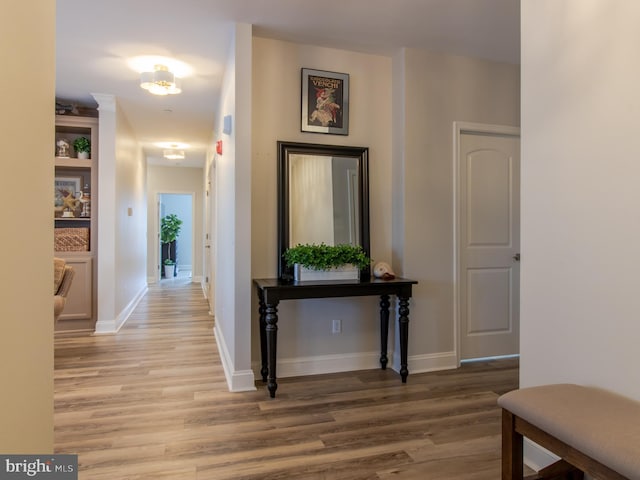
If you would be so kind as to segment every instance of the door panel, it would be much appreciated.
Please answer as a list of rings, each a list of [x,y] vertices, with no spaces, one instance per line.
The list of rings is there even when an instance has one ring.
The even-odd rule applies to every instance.
[[[515,354],[519,352],[519,263],[514,257],[519,253],[520,243],[519,233],[520,227],[519,215],[520,207],[519,178],[520,172],[519,137],[493,134],[461,133],[460,138],[458,166],[459,174],[460,235],[459,240],[459,287],[460,337],[461,359]]]

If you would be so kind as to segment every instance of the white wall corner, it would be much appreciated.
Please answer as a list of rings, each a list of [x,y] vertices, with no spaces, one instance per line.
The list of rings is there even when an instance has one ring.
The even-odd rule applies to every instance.
[[[126,322],[138,304],[148,291],[148,287],[145,285],[134,297],[124,309],[113,319],[98,319],[95,328],[95,334],[116,334]]]
[[[215,323],[214,328],[214,334],[225,376],[228,386],[229,392],[235,392],[252,391],[256,390],[254,372],[251,370],[247,370],[233,371],[233,362],[229,354],[222,332],[218,327],[218,323]]]
[[[110,94],[92,93],[92,95],[98,104],[98,110],[102,111],[106,111],[115,112],[116,110],[116,99],[115,95]]]

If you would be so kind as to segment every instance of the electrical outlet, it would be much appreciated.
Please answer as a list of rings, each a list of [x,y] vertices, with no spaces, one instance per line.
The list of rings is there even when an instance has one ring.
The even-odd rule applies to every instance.
[[[342,328],[341,324],[341,320],[337,319],[333,319],[335,320],[332,320],[332,334],[337,334],[341,333]]]

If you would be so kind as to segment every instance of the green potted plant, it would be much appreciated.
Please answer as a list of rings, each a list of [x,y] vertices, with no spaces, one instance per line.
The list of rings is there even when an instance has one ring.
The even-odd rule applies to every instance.
[[[86,159],[90,158],[91,144],[90,140],[85,137],[80,137],[73,141],[73,147],[77,154],[77,158],[82,159]]]
[[[166,267],[169,265],[173,268],[173,273],[171,276],[176,276],[175,266],[177,260],[176,255],[176,241],[179,235],[183,221],[179,219],[177,215],[173,214],[165,215],[161,220],[160,237],[162,245],[163,264],[165,265],[165,277],[166,275]],[[173,263],[168,264],[167,261],[171,261]]]
[[[294,279],[299,281],[318,280],[358,279],[360,270],[369,267],[371,260],[360,246],[346,244],[330,245],[322,244],[300,244],[287,249],[284,254],[285,263],[294,270]]]
[[[165,278],[169,278],[174,276],[175,274],[175,261],[169,258],[168,258],[164,260],[164,266]]]

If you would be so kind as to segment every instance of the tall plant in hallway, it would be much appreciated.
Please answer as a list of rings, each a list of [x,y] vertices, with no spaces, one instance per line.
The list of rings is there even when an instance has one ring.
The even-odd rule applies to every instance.
[[[166,246],[166,256],[163,260],[163,265],[173,265],[173,275],[176,276],[176,268],[175,266],[177,262],[176,250],[176,241],[180,233],[181,226],[183,221],[179,219],[177,215],[173,214],[165,215],[161,220],[160,237],[163,247],[163,258],[164,256],[164,246]],[[173,248],[173,255],[172,252],[172,246]]]

